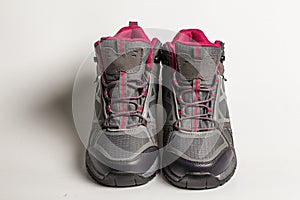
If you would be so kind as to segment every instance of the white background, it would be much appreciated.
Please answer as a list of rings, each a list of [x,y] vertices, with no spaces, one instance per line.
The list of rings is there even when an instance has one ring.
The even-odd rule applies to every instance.
[[[299,78],[300,67],[298,63],[300,38],[299,18],[299,1],[286,0],[282,1],[270,0],[234,1],[230,0],[222,1],[165,1],[161,0],[143,1],[99,1],[65,1],[59,0],[43,1],[33,0],[23,1],[9,0],[5,1],[1,0],[0,5],[0,120],[0,199],[73,199],[162,199],[252,199],[299,199],[300,162],[299,149],[300,136],[299,125],[300,98],[299,91],[300,82]],[[79,66],[86,57],[93,49],[93,43],[100,37],[114,34],[121,27],[127,25],[129,20],[137,20],[141,26],[148,28],[167,29],[176,32],[183,28],[201,28],[212,41],[219,39],[226,42],[226,52],[225,73],[227,80],[226,87],[238,157],[238,168],[233,178],[225,185],[216,189],[205,191],[186,191],[171,186],[160,175],[144,186],[124,189],[109,188],[98,185],[87,176],[84,167],[84,148],[76,132],[72,118],[71,101],[73,82]]]

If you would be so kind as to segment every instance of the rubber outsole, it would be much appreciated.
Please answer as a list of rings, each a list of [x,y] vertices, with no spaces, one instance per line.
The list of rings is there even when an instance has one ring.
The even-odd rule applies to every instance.
[[[221,180],[218,179],[218,178],[211,174],[204,174],[206,173],[200,174],[187,174],[182,178],[178,181],[173,180],[169,174],[172,173],[168,168],[169,167],[163,168],[162,172],[165,178],[173,185],[179,188],[185,189],[198,190],[212,189],[221,186],[231,179],[235,171],[236,167],[236,164],[232,172],[225,178]]]
[[[144,177],[138,174],[130,173],[123,172],[115,170],[110,171],[107,175],[100,174],[94,167],[90,160],[88,155],[86,155],[86,167],[89,174],[96,182],[102,185],[110,187],[131,187],[143,185],[150,181],[151,180],[156,176],[156,172],[148,177]]]

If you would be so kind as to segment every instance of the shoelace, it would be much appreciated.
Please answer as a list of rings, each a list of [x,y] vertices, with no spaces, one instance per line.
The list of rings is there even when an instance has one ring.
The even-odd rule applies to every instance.
[[[215,121],[212,117],[213,110],[209,106],[211,102],[216,96],[215,94],[211,93],[215,88],[215,83],[212,87],[208,86],[201,86],[201,84],[199,89],[194,88],[190,85],[179,85],[176,78],[176,73],[174,73],[173,76],[173,82],[175,86],[175,89],[179,92],[176,95],[178,96],[177,100],[182,108],[178,111],[179,115],[179,119],[174,123],[174,128],[178,130],[188,131],[192,131],[196,132],[212,130],[216,128],[215,125]],[[211,127],[198,128],[198,126],[194,126],[194,128],[190,129],[183,127],[180,126],[180,122],[184,120],[188,120],[189,119],[193,119],[195,124],[200,121],[209,121],[213,123],[213,126]],[[194,94],[195,92],[198,93],[198,92],[203,93],[207,93],[207,98],[204,100],[197,100],[190,103],[189,102],[185,102],[182,97],[185,93],[190,93]],[[185,112],[185,110],[189,107],[190,107],[198,109],[204,108],[205,113],[201,114],[198,114],[190,115]]]
[[[119,126],[115,126],[110,124],[110,120],[111,120],[117,117],[124,117],[133,116],[138,117],[141,119],[138,123],[130,124],[127,125],[126,128],[130,128],[130,127],[142,125],[146,125],[146,120],[141,114],[144,108],[133,100],[137,101],[147,94],[147,92],[145,89],[150,79],[147,76],[146,80],[148,81],[144,81],[140,79],[135,78],[131,78],[127,79],[127,86],[131,87],[137,90],[141,90],[140,95],[136,96],[132,96],[120,98],[113,98],[109,97],[109,90],[113,88],[118,84],[120,84],[120,80],[118,80],[107,83],[106,82],[105,78],[102,76],[101,80],[104,87],[104,91],[103,95],[107,103],[106,112],[107,110],[108,116],[108,117],[104,122],[103,126],[106,128],[114,128],[119,129],[120,127]],[[117,112],[113,110],[111,105],[115,103],[118,103],[131,104],[135,105],[135,110],[121,112]]]

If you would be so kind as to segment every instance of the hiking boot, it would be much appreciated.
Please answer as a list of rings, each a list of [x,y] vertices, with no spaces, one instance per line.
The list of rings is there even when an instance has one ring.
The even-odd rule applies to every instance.
[[[97,67],[97,86],[95,98],[95,111],[93,123],[86,155],[86,166],[89,173],[93,179],[104,185],[118,187],[123,187],[141,185],[146,183],[154,177],[158,168],[158,151],[156,129],[156,112],[155,107],[157,100],[158,88],[159,64],[158,54],[161,44],[155,37],[151,42],[142,29],[136,22],[130,22],[130,25],[119,30],[115,36],[111,37],[104,37],[95,43],[95,47]]]
[[[206,37],[202,31],[196,29],[180,30],[171,43],[170,41],[163,46],[163,95],[163,101],[166,112],[166,123],[164,127],[164,134],[163,173],[169,182],[178,187],[190,189],[205,189],[218,187],[230,179],[235,170],[237,162],[233,142],[232,133],[224,86],[224,72],[223,61],[225,60],[224,51],[224,43],[218,41],[211,43]]]

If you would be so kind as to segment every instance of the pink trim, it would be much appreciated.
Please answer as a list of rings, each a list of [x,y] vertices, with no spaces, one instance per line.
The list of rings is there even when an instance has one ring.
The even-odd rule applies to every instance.
[[[143,109],[143,107],[138,106],[137,109],[138,110],[142,111]]]
[[[176,99],[179,101],[183,101],[183,99],[184,98],[180,97]]]
[[[104,96],[104,97],[108,97],[108,95],[105,91]]]
[[[144,42],[150,44],[151,42],[145,39],[137,38],[123,38],[124,41],[133,42],[139,41]],[[112,37],[108,36],[110,37],[102,37],[101,40],[117,40],[120,38],[116,37]]]
[[[195,93],[195,100],[198,101],[199,95],[198,96],[198,91],[199,79],[195,79],[195,86],[196,84]],[[196,125],[197,121],[198,120],[194,119],[194,130],[196,133],[197,129],[197,123]],[[198,111],[198,107],[195,107],[194,112],[195,115],[197,115]],[[197,50],[196,52],[196,58],[197,56]]]
[[[152,45],[151,45],[153,49],[154,47],[158,41],[158,38],[153,38],[153,40],[151,42]]]
[[[200,57],[200,51],[198,47],[196,47],[196,58],[199,59]]]
[[[127,26],[122,28],[112,37],[102,37],[101,40],[117,40],[122,39],[125,41],[131,41],[129,42],[136,41],[140,41],[145,42],[150,44],[151,42],[148,37],[145,33],[141,27],[137,26],[133,25],[135,26]]]
[[[179,43],[185,45],[200,46],[207,47],[205,46],[212,47],[221,48],[221,47],[217,45],[212,43],[213,44],[201,44],[194,42],[189,42],[175,41],[174,44],[177,43]]]
[[[221,41],[220,40],[216,40],[214,43],[219,46],[221,47]]]
[[[151,49],[149,53],[149,55],[147,61],[147,66],[150,68],[152,68],[152,63],[153,55],[153,51],[154,47],[158,41],[157,37],[156,39],[155,37],[151,42]]]
[[[152,67],[152,62],[150,62],[146,64],[147,67],[151,69]]]
[[[217,67],[217,73],[220,73],[221,67],[219,64]]]
[[[172,81],[175,83],[177,83],[177,80],[175,79]]]
[[[146,80],[149,81],[150,81],[150,77],[146,77]]]
[[[122,28],[121,28],[114,37],[124,38],[122,37],[129,38],[135,38],[148,39],[146,40],[150,41],[148,37],[140,26],[127,26]]]
[[[147,91],[143,90],[142,89],[142,94],[143,94],[147,95]]]
[[[216,41],[215,43],[210,42],[202,31],[197,29],[183,29],[176,35],[172,42],[174,45],[176,42],[181,43],[186,45],[205,46],[211,46],[215,47],[220,48],[220,42]]]
[[[210,113],[213,113],[213,110],[212,109],[208,109],[209,114]]]
[[[107,111],[111,111],[113,109],[111,107],[107,107],[106,109]]]
[[[123,99],[125,96],[125,86],[124,88],[125,82],[125,72],[122,71],[121,74],[121,82],[122,88],[121,90],[122,94],[121,95]],[[124,116],[122,116],[121,125],[121,129],[123,129],[125,125],[125,120]],[[126,104],[122,103],[122,112],[125,112],[125,105]]]
[[[216,94],[212,93],[214,94],[211,94],[212,97],[216,97]]]
[[[215,79],[215,82],[218,83],[219,81],[219,79]]]

